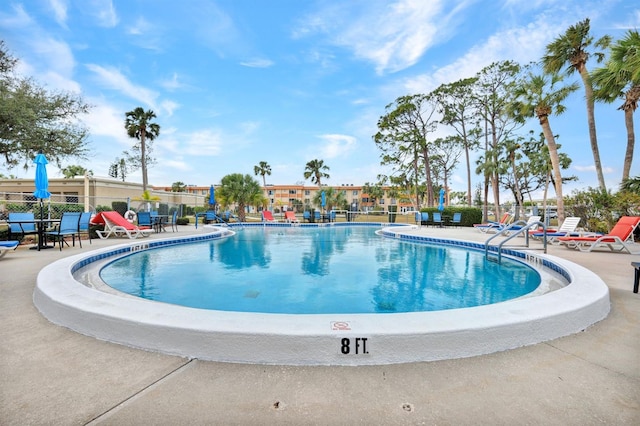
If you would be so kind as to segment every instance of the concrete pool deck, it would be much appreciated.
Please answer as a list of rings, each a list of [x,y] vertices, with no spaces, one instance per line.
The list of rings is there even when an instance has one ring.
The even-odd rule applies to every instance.
[[[587,254],[552,245],[547,252],[591,269],[604,280],[610,289],[611,312],[607,318],[582,333],[523,348],[465,359],[378,366],[344,367],[292,367],[215,363],[156,354],[100,341],[51,324],[33,307],[32,296],[38,271],[56,259],[123,242],[120,240],[94,240],[92,245],[37,252],[22,247],[0,259],[0,424],[256,424],[636,424],[640,423],[640,295],[632,293],[633,268],[629,264],[640,256],[600,251]],[[423,233],[483,242],[488,236],[471,229],[421,228]],[[197,231],[191,227],[181,227],[180,235]]]

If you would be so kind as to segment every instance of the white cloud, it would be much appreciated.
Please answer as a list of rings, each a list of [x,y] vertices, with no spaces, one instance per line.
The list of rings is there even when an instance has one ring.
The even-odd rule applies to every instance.
[[[584,166],[574,165],[576,166],[572,166],[572,168],[580,172],[591,172],[595,173],[596,171],[595,165],[590,165]],[[616,172],[617,171],[613,168],[609,167],[603,167],[603,174],[611,174]]]
[[[347,135],[333,134],[319,135],[318,138],[322,141],[319,146],[315,146],[313,156],[328,159],[339,157],[349,153],[355,149],[357,142],[355,138]]]
[[[249,60],[240,62],[240,65],[253,68],[266,68],[270,67],[274,65],[274,62],[268,59],[260,58],[257,58]]]
[[[315,33],[323,33],[329,36],[332,44],[352,50],[356,57],[372,62],[379,74],[400,71],[416,63],[433,44],[447,37],[450,17],[463,8],[459,4],[447,16],[442,9],[447,4],[441,1],[399,0],[392,3],[374,0],[365,2],[345,3],[338,6],[334,4],[306,19],[293,33],[294,38],[309,36]]]
[[[54,18],[58,24],[66,28],[67,12],[67,8],[68,6],[66,0],[49,0],[50,6],[53,12]]]
[[[153,107],[158,96],[156,92],[134,84],[127,79],[120,71],[114,68],[107,68],[93,64],[87,64],[86,67],[95,74],[102,85],[106,87],[117,91],[131,98],[139,101],[149,106]]]
[[[114,27],[118,24],[118,17],[113,4],[111,0],[90,0],[84,5],[88,7],[88,13],[95,18],[100,26],[109,28]]]
[[[185,154],[199,156],[197,157],[212,156],[217,156],[221,154],[224,143],[221,135],[218,131],[210,130],[202,130],[190,134],[184,135],[182,142],[180,145]]]
[[[88,99],[89,103],[94,105],[90,112],[81,119],[89,128],[92,135],[97,136],[107,136],[108,138],[118,142],[124,149],[128,149],[131,144],[131,140],[127,135],[124,129],[124,114],[121,109],[112,106],[105,103],[103,99]]]
[[[172,116],[175,110],[179,108],[180,106],[179,104],[173,101],[169,100],[165,100],[160,103],[161,109],[165,112],[168,117]]]

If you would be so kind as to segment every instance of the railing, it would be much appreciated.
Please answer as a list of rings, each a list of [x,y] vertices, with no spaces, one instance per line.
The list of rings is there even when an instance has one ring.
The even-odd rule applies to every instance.
[[[487,239],[485,243],[485,258],[489,260],[489,247],[496,247],[497,257],[497,263],[501,264],[502,247],[509,241],[521,234],[524,234],[525,240],[525,246],[509,246],[512,248],[529,248],[529,242],[530,236],[528,231],[535,227],[539,229],[542,228],[540,232],[543,234],[543,248],[545,255],[547,251],[546,225],[542,222],[536,222],[528,223],[522,220],[520,220],[500,230],[494,235]],[[500,236],[505,236],[507,237],[496,246],[490,246],[490,242],[495,238]]]

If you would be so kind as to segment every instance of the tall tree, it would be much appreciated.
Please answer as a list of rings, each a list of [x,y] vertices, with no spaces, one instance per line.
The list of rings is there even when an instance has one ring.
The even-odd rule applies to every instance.
[[[32,80],[19,77],[13,73],[18,60],[9,55],[4,42],[0,40],[0,158],[0,163],[10,169],[21,164],[26,170],[33,165],[33,159],[38,152],[45,154],[50,162],[60,167],[63,160],[70,158],[86,159],[88,151],[87,143],[88,131],[77,119],[78,115],[87,113],[90,108],[79,96],[65,93],[50,93]]]
[[[417,190],[420,185],[420,177],[424,176],[426,181],[427,201],[428,206],[434,206],[434,199],[431,164],[431,148],[428,136],[436,130],[438,123],[435,118],[437,114],[437,104],[435,96],[420,94],[418,95],[404,96],[397,98],[395,102],[386,106],[387,113],[378,120],[378,132],[373,137],[376,145],[382,153],[381,165],[391,165],[394,169],[394,173],[409,176],[413,179],[413,187]],[[417,208],[420,208],[420,198],[416,190],[415,194]]]
[[[127,164],[125,158],[116,158],[114,162],[110,165],[108,173],[110,177],[116,178],[120,178],[123,182],[126,181],[126,177],[128,173],[128,169]],[[123,153],[124,157],[128,157],[128,153]]]
[[[477,78],[468,78],[451,83],[442,85],[433,92],[439,104],[442,117],[441,122],[452,127],[461,139],[465,155],[467,178],[467,205],[472,206],[472,191],[470,151],[479,148],[479,140],[478,136],[481,132],[477,118],[476,103],[473,97],[473,91]]]
[[[501,161],[500,154],[504,152],[501,147],[502,143],[510,138],[515,129],[522,125],[509,114],[509,106],[512,100],[520,70],[520,65],[512,61],[503,61],[490,64],[477,74],[477,81],[475,85],[474,97],[478,114],[482,117],[485,125],[485,149],[484,160],[487,164],[482,167],[485,177],[485,196],[484,213],[486,218],[487,204],[487,195],[488,191],[487,184],[491,184],[495,206],[496,217],[501,215],[499,177],[502,170],[499,166]]]
[[[124,126],[129,137],[137,139],[139,143],[135,144],[132,150],[132,158],[142,170],[143,186],[143,191],[147,191],[148,182],[147,169],[148,165],[154,161],[151,156],[151,143],[160,133],[160,125],[151,121],[156,118],[156,114],[151,110],[145,111],[142,107],[138,107],[133,110],[125,113],[125,122]]]
[[[443,138],[439,138],[434,141],[434,152],[433,161],[437,164],[443,175],[443,182],[446,193],[446,204],[449,205],[449,194],[450,190],[449,185],[449,178],[457,166],[459,161],[460,156],[464,147],[464,144],[461,136],[457,135],[454,135]]]
[[[330,170],[328,166],[325,165],[323,160],[314,159],[308,162],[305,167],[304,176],[305,179],[311,179],[311,182],[316,184],[321,188],[321,182],[323,178],[330,178],[330,175],[326,172]]]
[[[633,157],[635,138],[633,115],[637,107],[640,96],[640,33],[636,30],[629,30],[623,39],[617,41],[611,46],[610,57],[605,66],[594,70],[592,74],[592,81],[595,87],[594,94],[596,99],[611,103],[618,99],[623,98],[623,103],[618,109],[624,111],[625,124],[627,132],[627,145],[624,159],[622,181],[629,178]]]
[[[565,220],[564,207],[560,158],[556,142],[549,121],[549,116],[562,114],[565,110],[563,103],[570,94],[578,89],[577,83],[561,86],[562,78],[557,72],[550,75],[536,75],[529,69],[526,79],[522,80],[516,93],[517,100],[514,104],[513,114],[521,120],[531,117],[536,117],[540,123],[547,144],[552,165],[557,204],[558,220]]]
[[[595,56],[599,64],[604,58],[604,52],[590,52],[589,50],[593,42],[593,38],[590,34],[590,22],[588,18],[568,28],[564,34],[559,36],[546,47],[546,52],[542,59],[545,72],[552,74],[558,73],[567,65],[566,74],[571,75],[575,72],[579,72],[585,91],[585,95],[590,142],[600,189],[606,191],[606,186],[599,151],[596,128],[594,106],[594,96],[592,84],[586,64],[591,56]],[[595,42],[594,47],[599,48],[606,48],[610,42],[610,36],[604,36]]]
[[[224,176],[221,180],[221,185],[218,190],[220,197],[227,203],[236,203],[238,210],[237,214],[241,222],[244,222],[246,217],[246,206],[253,206],[264,205],[266,200],[258,182],[249,174],[243,175],[239,173],[235,173]]]
[[[254,166],[254,173],[257,177],[257,175],[261,175],[263,180],[263,187],[266,187],[266,181],[265,176],[267,175],[271,176],[271,167],[268,163],[264,161],[260,161],[258,165]]]

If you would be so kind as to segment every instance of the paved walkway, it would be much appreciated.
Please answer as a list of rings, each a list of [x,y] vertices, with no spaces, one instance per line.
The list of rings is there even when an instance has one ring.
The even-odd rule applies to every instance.
[[[608,318],[579,334],[528,347],[473,358],[413,364],[359,367],[297,367],[229,364],[191,360],[137,350],[97,340],[51,324],[37,312],[31,301],[37,273],[43,266],[59,258],[122,241],[93,241],[93,245],[38,252],[22,247],[0,259],[0,425],[79,425],[90,424],[123,425],[274,424],[371,425],[440,424],[447,425],[506,424],[583,425],[640,425],[640,295],[632,293],[633,270],[629,262],[640,260],[640,256],[608,252],[584,253],[550,246],[549,253],[574,261],[596,272],[610,287],[612,308]],[[422,232],[484,241],[486,236],[474,230],[423,228]],[[182,226],[180,234],[203,231]]]

